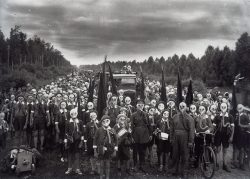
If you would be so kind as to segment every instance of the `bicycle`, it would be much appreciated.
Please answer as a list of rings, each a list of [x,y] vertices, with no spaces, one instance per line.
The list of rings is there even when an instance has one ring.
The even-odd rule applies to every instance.
[[[201,155],[199,157],[199,167],[204,178],[209,179],[211,179],[214,175],[216,168],[216,157],[213,149],[212,146],[207,144],[206,137],[207,135],[211,135],[213,139],[214,135],[213,133],[199,132],[200,133],[196,133],[203,137],[203,143]]]

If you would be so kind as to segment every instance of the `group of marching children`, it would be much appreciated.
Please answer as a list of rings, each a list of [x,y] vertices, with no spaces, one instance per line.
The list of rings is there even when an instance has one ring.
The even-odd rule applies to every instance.
[[[79,175],[83,175],[80,165],[81,154],[85,149],[91,168],[90,175],[98,172],[101,178],[110,176],[110,170],[111,160],[116,159],[117,170],[119,175],[125,174],[130,175],[135,171],[146,172],[146,160],[149,159],[149,165],[154,165],[155,153],[157,157],[158,170],[162,172],[172,168],[174,174],[184,175],[187,170],[188,158],[190,154],[189,148],[195,150],[195,167],[199,166],[199,157],[202,151],[203,138],[200,133],[215,134],[213,141],[211,135],[207,135],[206,140],[214,145],[218,154],[222,151],[222,169],[230,173],[231,168],[239,168],[244,169],[244,163],[246,155],[250,156],[249,150],[250,146],[250,122],[244,106],[239,104],[237,110],[237,114],[234,118],[230,112],[230,100],[228,96],[220,94],[213,96],[210,92],[204,96],[194,91],[194,102],[188,106],[183,102],[176,104],[176,88],[167,87],[167,101],[161,101],[159,91],[160,87],[157,82],[146,82],[145,99],[136,100],[136,105],[132,105],[132,100],[129,96],[125,96],[123,90],[119,91],[118,96],[108,91],[106,108],[98,119],[96,89],[92,100],[88,99],[89,81],[80,75],[73,78],[61,79],[38,90],[32,88],[24,93],[17,96],[11,94],[10,98],[6,99],[0,114],[0,147],[4,148],[6,144],[6,138],[8,130],[16,145],[26,144],[42,151],[46,149],[54,151],[59,143],[60,158],[62,162],[68,161],[68,168],[65,174],[69,174],[74,171]],[[233,143],[233,152],[232,167],[229,168],[228,149],[231,142]],[[217,157],[217,167],[219,167],[219,157]],[[153,150],[156,144],[156,151]]]

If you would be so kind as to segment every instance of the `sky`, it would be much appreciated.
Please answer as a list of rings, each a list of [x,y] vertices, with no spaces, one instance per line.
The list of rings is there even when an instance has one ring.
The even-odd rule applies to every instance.
[[[162,55],[166,58],[175,54],[179,55],[192,53],[197,57],[201,57],[208,45],[223,48],[225,45],[231,48],[235,48],[235,43],[242,33],[246,32],[250,33],[250,0],[0,0],[0,27],[7,38],[9,36],[10,28],[20,24],[23,31],[30,37],[37,35],[46,41],[52,43],[54,47],[61,51],[65,58],[75,65],[88,64],[98,64],[102,62],[106,54],[109,61],[123,60],[127,61],[132,60],[142,61],[151,56],[160,58]]]

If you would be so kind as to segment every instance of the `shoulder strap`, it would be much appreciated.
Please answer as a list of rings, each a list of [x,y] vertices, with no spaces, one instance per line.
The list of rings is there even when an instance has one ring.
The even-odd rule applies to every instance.
[[[185,122],[184,121],[184,114],[182,113],[180,113],[180,119],[183,125],[184,129],[188,131],[188,128]]]

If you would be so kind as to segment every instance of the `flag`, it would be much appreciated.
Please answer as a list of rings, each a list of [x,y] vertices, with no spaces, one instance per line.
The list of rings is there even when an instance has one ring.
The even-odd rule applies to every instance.
[[[161,89],[161,101],[163,101],[166,105],[167,101],[166,89],[165,82],[164,73],[164,69],[162,66],[162,74]]]
[[[141,66],[140,65],[141,77],[140,91],[140,98],[141,100],[145,100],[145,92],[144,94],[145,89],[145,85],[144,78]]]
[[[100,73],[100,78],[98,88],[98,96],[97,105],[98,119],[100,120],[103,114],[103,112],[106,107],[106,98],[105,89],[104,74],[102,73]]]
[[[80,120],[81,118],[81,104],[80,95],[80,91],[77,91],[77,110]]]
[[[110,79],[111,85],[111,90],[112,94],[117,95],[117,91],[115,83],[113,76],[113,75],[110,65],[109,66]]]
[[[101,71],[100,75],[99,79],[100,77],[98,88],[98,96],[97,107],[98,119],[100,120],[103,114],[103,112],[106,107],[106,95],[107,97],[106,93],[107,89],[106,91],[107,84],[106,86],[106,75],[105,71],[106,72],[105,68],[107,56],[105,56],[104,62],[102,68],[102,73]]]
[[[182,86],[179,72],[178,70],[178,74],[177,89],[177,96],[176,103],[178,109],[180,103],[183,101],[182,94]]]
[[[231,113],[234,118],[236,117],[237,109],[237,105],[236,92],[235,85],[233,85],[232,94],[232,104]]]
[[[189,84],[187,93],[185,101],[188,107],[193,103],[193,92],[192,85],[192,81],[191,79]]]
[[[93,102],[93,98],[95,86],[95,78],[93,81],[91,77],[90,84],[88,92],[89,96],[88,97],[88,102]]]

